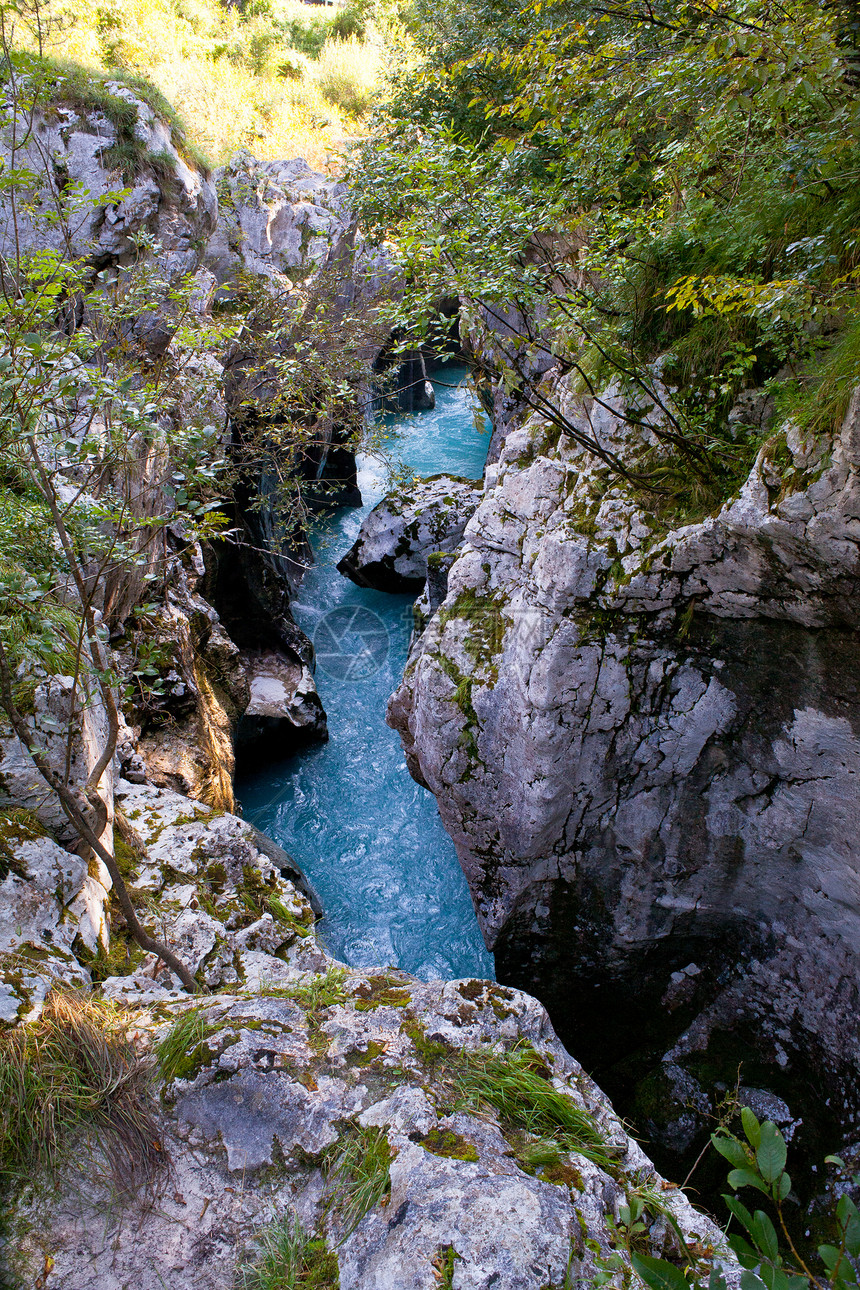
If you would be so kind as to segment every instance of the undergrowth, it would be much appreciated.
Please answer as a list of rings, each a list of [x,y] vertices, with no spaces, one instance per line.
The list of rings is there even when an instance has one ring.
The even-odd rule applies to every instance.
[[[90,1158],[90,1165],[122,1192],[152,1187],[165,1159],[159,1140],[152,1090],[152,1067],[128,1036],[129,1016],[109,1004],[71,993],[51,993],[39,1018],[0,1035],[0,1181],[6,1188],[42,1174],[54,1181],[72,1153],[78,1160],[82,1146]]]
[[[385,1202],[390,1192],[390,1167],[393,1156],[384,1128],[372,1127],[366,1128],[351,1123],[340,1138],[327,1150],[323,1164],[324,1172],[332,1187],[327,1204],[329,1209],[339,1220],[342,1230],[341,1242],[351,1234],[365,1215],[372,1209]]]
[[[327,168],[334,152],[364,127],[360,124],[373,99],[380,69],[380,44],[370,28],[368,5],[361,0],[323,13],[294,0],[257,0],[241,6],[221,5],[215,0],[84,0],[59,20],[42,22],[41,44],[50,65],[82,99],[103,96],[111,80],[127,85],[170,121],[181,153],[194,153],[184,129],[218,165],[243,146],[263,159],[303,155],[316,168]],[[133,157],[134,141],[125,134],[115,157],[129,174],[141,161],[140,150]],[[14,44],[33,53],[38,39],[24,17],[15,26]],[[92,91],[83,84],[89,76],[93,81]],[[50,0],[44,0],[42,8],[50,13]],[[116,105],[108,103],[110,120]]]
[[[339,1272],[337,1254],[328,1248],[324,1240],[311,1236],[305,1232],[297,1216],[287,1215],[274,1223],[257,1237],[252,1256],[238,1268],[237,1290],[339,1290]]]

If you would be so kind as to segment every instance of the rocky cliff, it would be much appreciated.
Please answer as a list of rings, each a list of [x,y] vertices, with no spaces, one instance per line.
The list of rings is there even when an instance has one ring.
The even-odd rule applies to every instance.
[[[856,657],[860,522],[860,397],[856,395],[840,432],[827,442],[806,442],[791,426],[766,440],[741,491],[699,522],[680,525],[538,417],[511,423],[448,578],[447,595],[417,643],[388,716],[401,734],[413,774],[432,789],[459,854],[500,979],[537,993],[579,1058],[605,1078],[653,1141],[677,1161],[692,1147],[722,1091],[738,1081],[781,1097],[783,1122],[803,1119],[801,1138],[815,1153],[851,1139],[858,1106],[858,878],[856,861],[858,732]],[[585,403],[550,375],[546,387],[568,418],[630,463],[657,447],[629,422],[617,391]]]
[[[651,1249],[679,1253],[671,1217],[698,1258],[713,1260],[721,1234],[679,1191],[662,1181],[595,1085],[558,1042],[542,1006],[524,994],[483,981],[421,983],[391,969],[351,971],[330,959],[317,943],[311,906],[288,859],[236,817],[217,813],[171,791],[121,782],[117,789],[129,883],[163,934],[213,993],[192,1002],[154,958],[132,954],[117,976],[119,927],[112,960],[93,952],[99,928],[86,922],[87,866],[47,837],[20,837],[8,821],[2,839],[9,872],[0,887],[0,949],[3,953],[4,1019],[33,1027],[51,987],[97,981],[97,995],[112,1004],[103,1024],[132,1037],[139,1059],[149,1062],[155,1095],[142,1104],[160,1153],[145,1188],[118,1187],[115,1174],[134,1170],[107,1127],[89,1138],[89,1152],[68,1151],[59,1177],[36,1173],[7,1193],[2,1275],[49,1290],[109,1290],[129,1283],[150,1290],[172,1283],[193,1290],[226,1290],[236,1284],[237,1266],[260,1261],[268,1234],[299,1222],[324,1242],[336,1272],[324,1283],[345,1290],[434,1290],[449,1263],[459,1290],[528,1290],[593,1278],[601,1267],[620,1277],[630,1265],[618,1208],[634,1195],[650,1198],[646,1217]],[[112,1153],[114,1177],[99,1166],[102,1151]],[[49,998],[43,1024],[55,1017]]]

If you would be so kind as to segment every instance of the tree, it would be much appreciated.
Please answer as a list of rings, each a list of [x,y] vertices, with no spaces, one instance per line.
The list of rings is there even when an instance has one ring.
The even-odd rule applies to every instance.
[[[201,446],[175,430],[163,413],[170,396],[162,366],[130,351],[126,321],[144,309],[169,309],[178,326],[189,284],[167,289],[150,267],[153,248],[142,243],[139,263],[111,284],[98,276],[91,261],[72,258],[63,230],[92,200],[73,186],[59,194],[41,172],[29,168],[38,149],[28,149],[40,103],[38,91],[5,45],[10,160],[0,175],[0,196],[16,230],[11,252],[0,259],[0,311],[4,332],[0,368],[0,702],[17,737],[56,796],[85,853],[97,855],[107,868],[130,935],[147,951],[160,957],[191,991],[198,986],[182,960],[147,932],[138,918],[107,836],[109,807],[103,781],[115,754],[120,724],[117,685],[102,614],[106,585],[113,579],[147,580],[155,577],[166,556],[160,538],[168,524],[183,523],[190,541],[220,528],[212,486],[217,470],[217,429],[210,426],[207,460],[195,463],[190,455]],[[72,677],[65,766],[53,765],[26,716],[39,676],[59,672]],[[70,775],[76,717],[82,708],[97,703],[104,709],[106,735],[85,782],[77,784]],[[145,467],[164,483],[168,512],[157,516],[142,508],[139,475]],[[60,235],[35,244],[18,235],[25,213]],[[120,200],[124,194],[116,191],[97,199],[104,205]],[[170,486],[182,466],[183,489]],[[52,200],[44,209],[45,185]]]
[[[374,137],[361,147],[354,171],[363,219],[393,242],[413,289],[402,322],[418,330],[440,296],[459,293],[467,316],[480,319],[487,343],[479,359],[490,373],[567,434],[582,436],[540,392],[536,376],[552,365],[592,398],[612,382],[626,391],[632,416],[663,440],[658,462],[644,444],[635,460],[606,461],[612,471],[659,495],[697,477],[708,482],[712,500],[731,493],[750,466],[760,440],[726,433],[726,414],[742,386],[766,381],[787,364],[810,369],[791,393],[791,411],[816,430],[838,424],[860,369],[860,319],[857,312],[858,235],[858,99],[844,38],[847,11],[802,0],[605,0],[530,1],[520,8],[521,31],[509,44],[510,11],[497,9],[496,28],[462,35],[470,13],[444,14],[438,28],[416,37],[414,63],[433,72],[411,82],[398,70]],[[834,393],[824,409],[809,394],[829,378]],[[849,338],[846,352],[831,349],[834,332]],[[465,120],[462,89],[472,87]],[[460,61],[447,62],[452,42]]]

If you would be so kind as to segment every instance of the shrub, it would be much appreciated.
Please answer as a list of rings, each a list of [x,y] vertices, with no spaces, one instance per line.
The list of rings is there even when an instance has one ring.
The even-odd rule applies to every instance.
[[[770,1121],[760,1122],[748,1107],[741,1110],[743,1139],[723,1129],[711,1136],[711,1144],[732,1166],[727,1181],[733,1193],[749,1188],[764,1198],[776,1222],[762,1208],[751,1212],[735,1195],[723,1197],[737,1226],[726,1238],[743,1270],[739,1283],[744,1290],[857,1290],[860,1255],[860,1212],[841,1179],[837,1190],[841,1191],[830,1224],[831,1240],[818,1246],[818,1266],[797,1247],[791,1235],[786,1206],[793,1187],[785,1167],[788,1155],[785,1141],[778,1127]],[[711,1260],[697,1259],[682,1241],[683,1254],[689,1265],[683,1270],[672,1262],[643,1253],[632,1252],[633,1267],[650,1290],[705,1290],[727,1290],[725,1271]],[[839,1156],[828,1156],[825,1161],[847,1174],[845,1163]],[[860,1185],[860,1175],[853,1175],[849,1185],[855,1193]]]
[[[328,40],[322,50],[314,74],[318,85],[325,99],[348,116],[355,118],[363,116],[370,108],[373,101],[378,70],[377,58],[372,48],[353,36],[343,39]]]

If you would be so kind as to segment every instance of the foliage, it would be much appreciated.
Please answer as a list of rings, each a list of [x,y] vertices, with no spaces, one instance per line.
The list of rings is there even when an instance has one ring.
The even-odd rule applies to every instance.
[[[787,1146],[777,1126],[768,1120],[761,1124],[749,1108],[741,1109],[743,1139],[722,1129],[711,1137],[712,1145],[732,1166],[727,1180],[735,1195],[723,1197],[738,1229],[728,1234],[728,1244],[744,1270],[741,1276],[741,1290],[825,1290],[851,1290],[858,1285],[858,1261],[860,1257],[860,1213],[853,1198],[842,1187],[832,1218],[832,1239],[818,1247],[819,1267],[815,1268],[797,1248],[791,1234],[786,1208],[793,1186],[786,1170]],[[652,1290],[690,1290],[690,1286],[708,1286],[710,1290],[726,1290],[726,1276],[718,1264],[704,1270],[683,1247],[689,1263],[684,1270],[669,1261],[633,1251],[632,1263],[640,1277]],[[765,1197],[773,1218],[763,1209],[750,1210],[735,1193],[748,1187]],[[837,1156],[827,1156],[826,1162],[847,1173],[844,1161]],[[851,1179],[852,1188],[860,1187],[860,1174]]]
[[[414,289],[396,316],[407,333],[420,334],[440,297],[458,293],[474,335],[487,337],[477,356],[489,373],[574,439],[578,431],[556,405],[547,405],[534,377],[536,360],[553,362],[591,398],[613,383],[627,396],[631,424],[652,430],[672,471],[700,477],[716,500],[730,493],[756,444],[735,445],[725,418],[739,390],[793,364],[801,392],[816,380],[818,338],[855,326],[860,262],[860,116],[847,9],[806,0],[620,0],[610,6],[588,0],[483,1],[475,6],[438,5],[412,0],[405,8],[405,33],[372,138],[361,147],[353,171],[364,219],[391,240]],[[606,460],[612,471],[664,492],[650,461]],[[832,430],[841,398],[818,421]],[[842,385],[860,379],[853,352]],[[579,442],[601,456],[594,437],[580,434]]]
[[[132,1019],[110,1005],[69,993],[53,993],[47,1000],[39,1017],[0,1035],[0,1178],[5,1186],[31,1179],[38,1172],[55,1178],[71,1150],[89,1149],[94,1167],[102,1167],[117,1188],[152,1187],[163,1161],[151,1093],[151,1067],[127,1035]]]
[[[303,155],[311,164],[326,169],[347,128],[353,134],[358,126],[352,106],[364,111],[377,76],[378,42],[368,4],[359,0],[342,8],[309,7],[298,0],[253,0],[243,5],[221,5],[218,0],[83,0],[72,7],[66,0],[41,0],[39,24],[27,20],[30,6],[18,5],[14,22],[14,44],[21,49],[51,56],[71,82],[100,80],[103,86],[120,81],[145,97],[162,116],[180,114],[190,135],[220,165],[242,146],[267,159]],[[360,104],[352,105],[343,113],[336,100],[328,97],[319,79],[340,76],[366,96]],[[130,174],[134,140],[123,140],[124,163]]]
[[[285,1215],[257,1237],[255,1256],[239,1268],[237,1290],[339,1290],[338,1258],[335,1252],[328,1249],[324,1240],[310,1236],[304,1231],[297,1216]]]
[[[341,1243],[352,1233],[366,1214],[385,1201],[390,1191],[390,1168],[392,1151],[384,1128],[350,1125],[334,1145],[327,1150],[324,1165],[324,1172],[333,1187],[328,1200],[328,1207],[339,1219],[342,1229]]]

